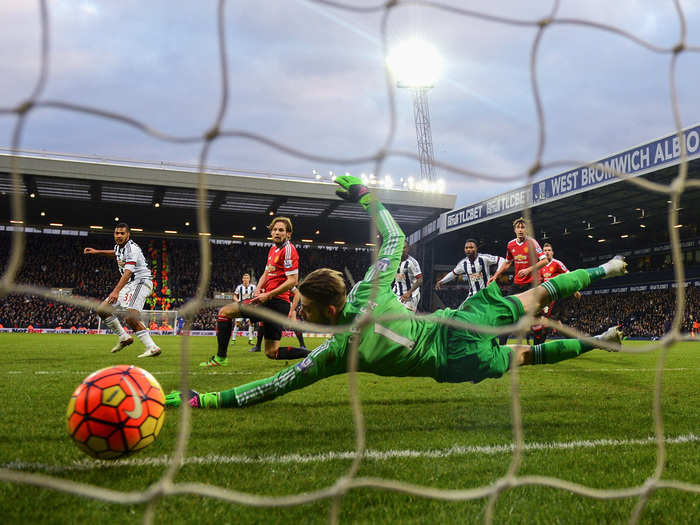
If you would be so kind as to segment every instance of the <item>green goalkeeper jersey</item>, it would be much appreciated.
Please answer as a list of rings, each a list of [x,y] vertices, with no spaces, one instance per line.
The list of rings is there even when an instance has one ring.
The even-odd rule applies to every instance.
[[[444,352],[446,331],[442,325],[415,317],[401,304],[390,288],[400,262],[405,235],[383,204],[377,202],[377,225],[383,241],[376,263],[369,268],[362,280],[355,285],[348,295],[345,305],[338,320],[339,325],[349,325],[359,316],[369,311],[374,317],[384,315],[400,315],[400,319],[371,321],[361,329],[359,347],[359,370],[385,376],[421,376],[439,379],[441,368],[445,366],[446,357]],[[289,367],[268,378],[256,381],[219,393],[222,406],[245,406],[261,402],[309,385],[323,378],[346,372],[352,332],[346,331],[335,335],[313,350],[304,360]]]
[[[359,346],[359,370],[387,376],[418,376],[437,377],[438,371],[445,363],[445,355],[440,350],[444,337],[441,325],[413,315],[401,303],[391,289],[391,285],[400,263],[405,237],[400,228],[388,211],[378,203],[377,226],[384,240],[376,264],[369,268],[362,280],[356,284],[348,295],[346,304],[338,320],[338,324],[351,324],[364,312],[370,312],[373,319],[361,329]],[[335,336],[329,343],[329,348],[336,346],[345,351],[350,345],[351,333],[342,333]],[[375,320],[376,316],[402,316],[398,319]]]

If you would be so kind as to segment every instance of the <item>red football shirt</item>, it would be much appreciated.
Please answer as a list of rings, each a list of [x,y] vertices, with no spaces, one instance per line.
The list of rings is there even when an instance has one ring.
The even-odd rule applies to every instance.
[[[271,246],[268,255],[266,269],[268,272],[267,279],[265,283],[265,289],[270,292],[285,282],[288,276],[298,274],[298,264],[299,262],[297,250],[288,240],[281,247],[277,248],[276,245]],[[278,298],[291,303],[292,294],[291,289],[276,296]]]
[[[550,262],[539,270],[540,274],[541,281],[545,282],[558,275],[569,272],[568,268],[564,265],[565,264],[554,257]]]
[[[532,272],[527,276],[523,278],[518,277],[518,272],[529,267],[540,259],[546,257],[537,241],[534,239],[527,237],[523,243],[518,242],[517,238],[510,241],[507,246],[506,260],[514,261],[515,267],[515,273],[514,284],[521,285],[529,284],[532,282],[533,274]],[[534,257],[532,263],[529,256],[530,250],[534,250]]]

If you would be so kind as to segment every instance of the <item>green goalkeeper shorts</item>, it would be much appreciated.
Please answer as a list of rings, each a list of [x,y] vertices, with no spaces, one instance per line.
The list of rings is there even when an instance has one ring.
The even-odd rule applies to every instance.
[[[508,370],[511,350],[508,346],[500,346],[496,335],[469,330],[450,327],[446,327],[446,364],[439,370],[438,382],[479,382],[487,378],[499,378]],[[521,301],[513,296],[503,297],[497,284],[494,282],[465,301],[458,310],[446,309],[439,312],[442,316],[476,325],[495,327],[513,324],[525,313]]]

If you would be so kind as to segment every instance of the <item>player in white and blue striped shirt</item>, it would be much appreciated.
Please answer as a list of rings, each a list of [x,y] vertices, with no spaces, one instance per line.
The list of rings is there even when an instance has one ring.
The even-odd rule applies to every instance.
[[[466,281],[469,287],[467,298],[475,294],[480,290],[485,288],[491,276],[490,267],[496,265],[498,269],[505,263],[505,259],[501,257],[493,255],[479,253],[477,241],[473,239],[467,239],[464,249],[466,257],[459,262],[452,271],[447,274],[439,281],[435,284],[435,289],[439,290],[441,286],[453,280],[459,275],[466,275]]]
[[[84,254],[95,254],[115,257],[121,277],[110,294],[96,311],[106,324],[120,339],[110,351],[114,354],[133,343],[133,337],[125,331],[118,318],[102,306],[110,305],[117,309],[125,310],[125,322],[137,337],[144,345],[146,350],[137,357],[154,357],[161,354],[161,349],[154,343],[146,326],[140,321],[139,313],[143,308],[146,298],[150,296],[153,288],[153,278],[140,247],[130,239],[130,229],[128,224],[121,222],[116,225],[114,232],[115,247],[111,250],[99,250],[89,247],[84,248]]]
[[[251,284],[250,274],[246,273],[242,277],[242,283],[237,286],[234,292],[234,300],[240,302],[252,298],[255,290],[255,285]],[[249,318],[236,318],[234,328],[232,334],[232,342],[235,343],[237,334],[236,325],[242,326],[246,320],[248,323],[248,334],[249,344],[253,345],[253,336],[254,332],[253,328],[253,324]]]

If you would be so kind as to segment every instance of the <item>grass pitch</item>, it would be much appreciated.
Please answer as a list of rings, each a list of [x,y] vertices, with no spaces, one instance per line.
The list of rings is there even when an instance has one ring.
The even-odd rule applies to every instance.
[[[550,366],[526,367],[519,370],[525,451],[518,475],[547,475],[601,489],[639,486],[653,474],[656,464],[652,410],[654,381],[660,353],[614,354],[594,350],[583,357]],[[142,491],[162,476],[175,443],[180,411],[169,410],[159,439],[127,464],[98,464],[80,452],[65,433],[65,409],[73,389],[91,372],[115,364],[129,363],[145,368],[158,379],[166,392],[177,387],[179,370],[179,338],[156,337],[164,352],[158,359],[135,359],[141,349],[138,342],[115,356],[111,354],[112,336],[1,334],[0,339],[0,391],[3,403],[0,424],[0,467],[46,475],[121,491]],[[360,374],[359,383],[366,425],[368,454],[361,464],[359,476],[393,479],[440,489],[466,489],[489,485],[506,473],[512,456],[508,446],[513,441],[508,377],[478,384],[444,385],[428,379],[399,379]],[[187,459],[175,482],[200,482],[257,495],[280,496],[322,489],[331,485],[348,470],[356,440],[345,376],[337,376],[264,404],[241,410],[193,411],[192,430]],[[664,365],[663,414],[667,456],[664,478],[700,485],[700,344],[686,343],[673,346]],[[0,523],[137,523],[142,520],[146,505],[117,505],[27,485],[0,482]],[[504,491],[495,505],[495,523],[523,524],[582,523],[626,523],[637,499],[595,500],[536,485]],[[342,523],[466,523],[482,521],[487,501],[449,502],[372,489],[352,490],[342,499],[340,517]],[[258,508],[187,495],[166,497],[157,503],[154,523],[240,523],[323,523],[328,521],[330,501],[286,508]],[[228,368],[209,370],[196,365],[215,352],[215,337],[191,338],[191,386],[202,391],[221,390],[274,373],[286,365],[248,351],[245,337],[230,349]],[[700,518],[700,494],[662,489],[654,493],[642,516],[642,523],[693,523]]]

